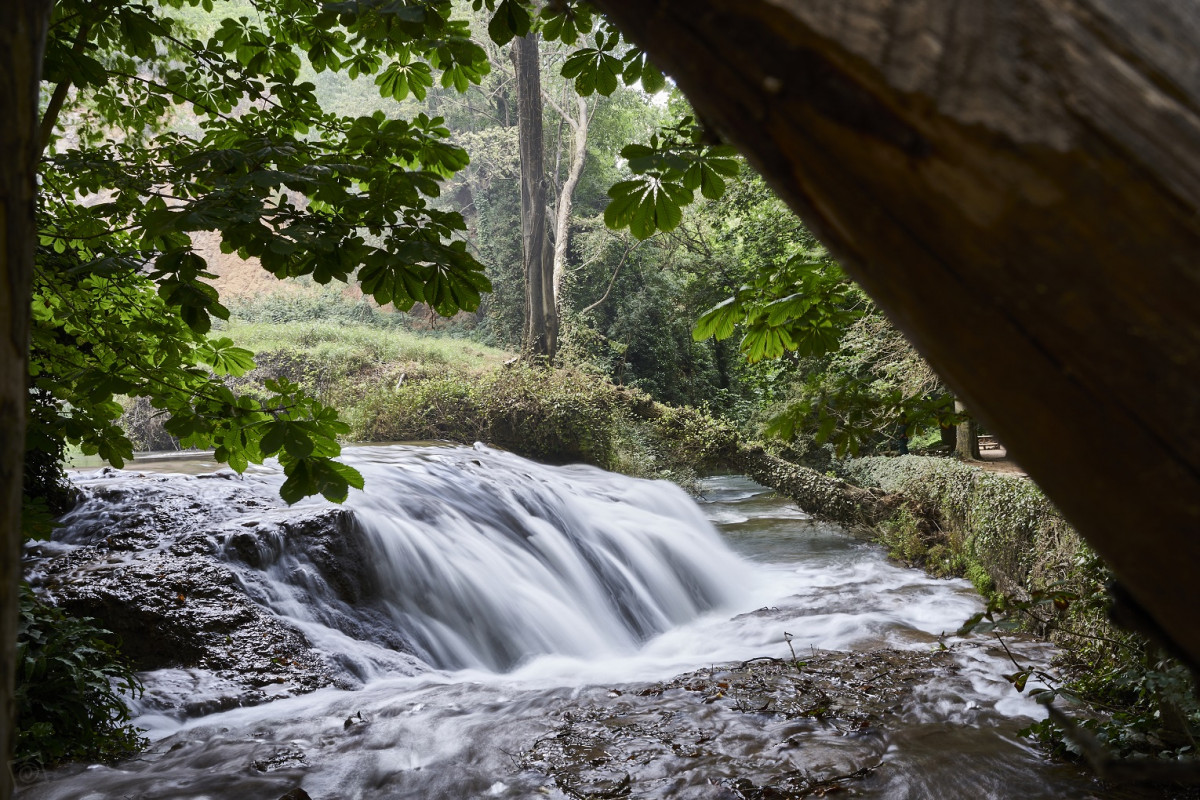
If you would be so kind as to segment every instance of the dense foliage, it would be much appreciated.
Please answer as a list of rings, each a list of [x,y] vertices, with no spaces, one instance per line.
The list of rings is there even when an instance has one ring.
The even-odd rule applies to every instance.
[[[91,619],[73,617],[38,600],[27,587],[22,587],[17,646],[17,730],[15,760],[18,769],[24,765],[47,767],[66,760],[112,760],[140,750],[146,743],[137,730],[129,724],[130,717],[123,694],[137,694],[141,686],[129,663],[120,657],[111,633],[97,627]]]
[[[113,422],[120,412],[115,395],[142,395],[169,418],[168,429],[188,445],[215,447],[218,458],[238,470],[273,455],[289,474],[284,494],[290,500],[318,492],[337,500],[362,479],[337,461],[337,436],[347,430],[333,410],[286,383],[274,383],[263,398],[234,394],[222,379],[250,369],[251,355],[210,334],[213,319],[229,315],[206,279],[213,278],[196,236],[215,231],[222,251],[252,258],[276,277],[310,275],[319,283],[355,278],[375,300],[405,308],[422,301],[443,314],[477,306],[488,281],[458,235],[466,228],[460,214],[431,206],[443,178],[466,165],[466,152],[451,144],[441,118],[420,113],[407,120],[376,113],[341,115],[325,111],[301,68],[373,75],[386,97],[422,93],[438,70],[443,85],[463,89],[489,69],[485,55],[445,1],[423,4],[407,15],[345,7],[339,13],[307,0],[258,3],[250,15],[224,17],[206,39],[192,32],[171,11],[197,2],[68,2],[55,4],[44,73],[52,88],[43,128],[46,152],[41,171],[33,372],[35,386],[52,400],[32,422],[31,448],[42,451],[63,439],[118,465],[131,454],[131,443]]]

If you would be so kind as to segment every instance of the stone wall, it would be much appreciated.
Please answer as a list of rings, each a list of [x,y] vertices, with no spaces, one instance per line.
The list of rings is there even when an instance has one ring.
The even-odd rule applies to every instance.
[[[1078,561],[1090,554],[1082,540],[1032,481],[1022,476],[988,472],[950,458],[903,456],[854,459],[844,467],[845,477],[853,483],[904,497],[896,512],[876,528],[875,535],[901,559],[923,565],[936,574],[962,574],[972,579],[985,596],[997,591],[1008,596],[1027,597],[1029,592],[1069,581]]]

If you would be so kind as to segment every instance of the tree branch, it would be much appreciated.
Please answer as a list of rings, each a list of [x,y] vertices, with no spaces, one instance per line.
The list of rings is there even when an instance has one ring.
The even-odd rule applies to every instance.
[[[585,314],[602,304],[609,296],[621,269],[625,263],[630,254],[644,243],[656,238],[657,234],[646,239],[638,241],[631,246],[627,246],[617,266],[614,270],[604,294],[595,302],[578,312],[581,315]]]
[[[572,126],[573,129],[578,129],[580,123],[563,109],[543,88],[541,92],[544,101],[548,104],[559,114],[562,119]]]
[[[53,132],[72,83],[71,79],[67,78],[57,84],[51,96],[40,124],[39,135],[40,151],[44,151],[50,142]],[[78,55],[82,53],[86,46],[92,23],[83,23],[78,32],[72,50],[73,54]]]

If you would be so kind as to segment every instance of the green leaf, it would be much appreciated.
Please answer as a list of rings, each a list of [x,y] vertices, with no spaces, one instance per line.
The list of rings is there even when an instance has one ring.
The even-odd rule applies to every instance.
[[[576,79],[585,69],[589,69],[594,60],[594,54],[597,52],[593,49],[581,49],[567,58],[560,70],[562,77],[569,79]]]
[[[675,191],[675,185],[663,182],[656,196],[654,210],[654,224],[657,229],[663,231],[670,231],[677,227],[682,220],[682,206],[685,202],[690,202],[691,196],[681,184]],[[681,201],[686,192],[687,201]]]
[[[658,153],[654,148],[644,145],[635,143],[624,146],[620,152],[620,155],[627,160],[632,161],[639,159],[647,159],[654,156]]]
[[[733,335],[737,323],[743,320],[744,316],[737,297],[730,297],[710,309],[699,318],[694,326],[692,334],[695,341],[699,342],[711,337],[721,341]]]
[[[595,87],[597,92],[603,96],[610,96],[618,87],[618,76],[622,73],[621,61],[610,55],[602,54],[596,70]]]
[[[527,9],[520,3],[513,0],[502,0],[497,7],[489,22],[488,29],[489,36],[497,45],[504,45],[517,36],[524,36],[531,30],[532,19]]]
[[[287,455],[292,458],[303,459],[313,454],[315,447],[314,439],[302,423],[292,422],[286,424],[284,435],[283,448]]]
[[[706,198],[712,200],[720,200],[724,195],[726,186],[725,182],[708,162],[700,165],[700,180],[699,187],[702,195]]]
[[[260,441],[259,446],[264,456],[271,456],[281,451],[284,447],[287,436],[288,423],[282,420],[278,420],[270,425]]]
[[[253,355],[250,351],[234,346],[233,341],[227,338],[223,337],[216,340],[211,340],[197,349],[198,362],[209,365],[218,376],[228,375],[238,377],[253,369],[255,365]]]
[[[307,496],[319,493],[332,502],[344,502],[351,486],[361,489],[364,485],[361,474],[351,467],[325,458],[305,458],[292,463],[285,468],[285,472],[288,476],[280,491],[281,496],[289,505]]]
[[[647,60],[641,70],[640,76],[642,84],[643,90],[649,94],[653,95],[663,90],[666,84],[665,78],[661,72]]]

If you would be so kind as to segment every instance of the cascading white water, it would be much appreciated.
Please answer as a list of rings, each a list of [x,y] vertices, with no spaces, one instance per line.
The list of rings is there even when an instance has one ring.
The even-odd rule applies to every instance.
[[[157,800],[274,800],[298,785],[316,799],[617,796],[622,788],[646,798],[766,796],[732,789],[742,777],[762,786],[782,775],[859,774],[848,786],[860,796],[876,798],[1092,797],[1093,786],[1074,772],[1048,764],[1014,734],[1039,709],[1002,679],[1009,653],[985,641],[949,642],[944,671],[912,687],[890,726],[869,730],[832,721],[793,719],[736,695],[709,694],[653,683],[700,667],[709,678],[726,663],[769,656],[803,659],[816,648],[859,652],[869,673],[872,649],[943,650],[941,638],[981,605],[965,581],[943,581],[888,563],[880,549],[855,541],[741,478],[713,479],[700,508],[677,488],[580,467],[550,468],[486,448],[363,447],[346,453],[367,479],[368,492],[352,494],[343,516],[318,499],[284,510],[273,496],[282,477],[269,468],[243,478],[159,478],[112,473],[81,481],[96,496],[72,517],[49,553],[68,556],[126,526],[156,534],[131,537],[149,551],[217,554],[253,599],[300,629],[357,691],[329,689],[214,714],[227,678],[205,669],[164,669],[146,674],[148,693],[134,709],[155,743],[149,753],[114,767],[68,768],[21,786],[20,800],[102,800],[129,796]],[[556,740],[592,773],[624,775],[623,781],[588,796],[519,756]],[[584,746],[569,733],[579,719],[625,743],[611,758],[603,740]],[[140,557],[119,540],[94,569],[117,568]],[[1010,644],[1023,663],[1044,663],[1048,655],[1039,644]],[[808,701],[807,677],[795,664],[799,697]],[[889,680],[887,663],[871,681]]]
[[[435,667],[507,670],[537,655],[600,656],[627,654],[651,637],[718,607],[730,607],[746,596],[754,571],[723,543],[715,529],[685,493],[671,483],[634,480],[585,466],[551,468],[484,446],[468,449],[395,447],[373,449],[369,459],[351,455],[349,461],[364,473],[369,491],[353,493],[348,501],[370,576],[370,597],[397,631],[408,638],[424,661]],[[267,567],[268,585],[261,587],[266,604],[304,626],[311,638],[343,651],[357,646],[343,640],[333,642],[314,625],[337,626],[330,618],[331,599],[302,563],[306,553],[292,549]],[[378,677],[360,665],[359,677]]]

